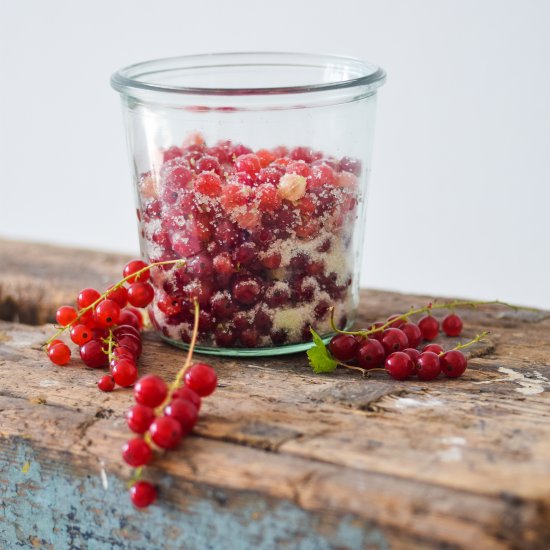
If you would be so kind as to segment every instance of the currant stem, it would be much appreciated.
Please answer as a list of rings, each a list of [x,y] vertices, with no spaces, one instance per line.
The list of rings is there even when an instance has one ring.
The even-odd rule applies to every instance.
[[[346,364],[347,363],[338,362],[338,366],[341,366],[351,370],[355,370],[361,372],[362,376],[365,377],[366,377],[367,373],[366,369],[364,369],[360,367],[355,366]]]
[[[457,351],[468,347],[480,341],[486,337],[489,333],[488,331],[483,331],[483,332],[477,335],[476,336],[476,337],[469,341],[463,344],[460,344],[456,346],[450,350],[448,351]],[[440,352],[439,356],[443,355],[446,352]]]
[[[131,279],[136,278],[136,279],[142,274],[154,267],[173,264],[179,267],[183,266],[185,264],[185,260],[180,259],[176,260],[171,260],[158,262],[154,262],[122,279],[105,292],[96,300],[88,306],[79,310],[76,318],[65,326],[64,327],[60,327],[54,335],[44,343],[44,348],[55,339],[56,339],[67,330],[69,329],[81,319],[84,314],[95,307],[99,303],[105,299],[115,290],[122,286]]]
[[[430,303],[429,305],[419,308],[411,308],[405,313],[395,317],[391,320],[376,328],[368,330],[352,331],[344,331],[337,328],[334,321],[334,309],[332,306],[330,320],[333,331],[340,334],[345,334],[357,336],[368,336],[374,333],[383,331],[388,328],[398,320],[405,320],[414,315],[424,313],[428,313],[435,309],[448,309],[452,310],[456,308],[465,307],[475,308],[484,305],[499,305],[511,308],[517,311],[521,310],[526,311],[538,312],[539,310],[535,308],[516,306],[499,300],[487,301],[469,301],[456,300],[446,303],[434,304]]]
[[[108,346],[107,351],[108,358],[109,364],[110,364],[114,357],[113,356],[113,346],[114,342],[113,333],[112,329],[109,329],[109,333],[107,338],[103,340]]]

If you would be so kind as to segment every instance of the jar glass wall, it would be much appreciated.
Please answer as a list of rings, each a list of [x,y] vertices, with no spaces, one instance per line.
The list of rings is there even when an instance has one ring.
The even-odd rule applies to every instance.
[[[193,301],[198,299],[200,310],[198,351],[228,355],[270,355],[304,350],[311,344],[310,326],[323,336],[331,335],[330,308],[334,307],[334,320],[341,328],[353,324],[358,302],[359,271],[363,247],[366,192],[369,177],[377,90],[386,77],[381,69],[356,59],[301,54],[251,53],[190,56],[140,63],[121,70],[112,76],[112,85],[121,95],[136,196],[141,250],[147,262],[185,259],[185,266],[152,269],[155,299],[149,311],[152,323],[166,341],[182,347],[189,342],[193,321]]]

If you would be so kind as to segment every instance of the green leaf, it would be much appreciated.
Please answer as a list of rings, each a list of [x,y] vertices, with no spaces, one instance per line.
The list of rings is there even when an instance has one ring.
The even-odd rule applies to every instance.
[[[320,336],[311,327],[310,330],[313,337],[313,341],[315,345],[306,352],[310,363],[315,373],[331,372],[335,370],[338,364],[338,362],[332,358],[329,351]]]

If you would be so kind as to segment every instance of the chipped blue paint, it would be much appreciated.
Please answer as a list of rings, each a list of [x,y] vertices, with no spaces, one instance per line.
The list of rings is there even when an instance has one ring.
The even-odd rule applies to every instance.
[[[286,549],[309,550],[328,550],[333,548],[355,550],[366,548],[384,550],[389,547],[383,534],[378,528],[351,516],[341,517],[306,512],[290,502],[264,498],[253,493],[229,493],[213,488],[205,497],[188,497],[185,513],[165,502],[144,512],[136,511],[129,502],[124,483],[116,477],[96,475],[78,479],[62,473],[59,465],[39,463],[35,454],[26,442],[1,439],[0,445],[17,445],[16,462],[12,451],[9,460],[0,452],[0,474],[2,497],[0,512],[0,548],[10,549],[32,547],[77,550],[85,549],[102,550],[122,549],[143,550],[165,549],[206,550]],[[169,485],[170,479],[165,477],[160,485]],[[108,490],[103,486],[108,481]]]

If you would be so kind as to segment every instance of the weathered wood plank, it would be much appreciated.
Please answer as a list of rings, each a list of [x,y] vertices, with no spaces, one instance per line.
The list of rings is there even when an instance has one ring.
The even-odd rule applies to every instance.
[[[151,548],[162,532],[168,533],[166,548],[234,547],[239,548],[410,548],[414,547],[507,548],[547,548],[550,543],[550,317],[489,307],[465,312],[468,334],[490,327],[491,341],[475,349],[470,371],[460,380],[439,380],[431,383],[389,381],[382,373],[367,382],[346,371],[323,376],[311,375],[304,355],[236,361],[210,358],[219,373],[220,387],[213,398],[206,401],[196,435],[149,470],[162,489],[162,503],[141,515],[130,507],[123,489],[130,470],[120,461],[119,448],[128,436],[123,417],[133,397],[128,389],[100,395],[94,386],[99,373],[74,362],[64,369],[51,365],[39,349],[48,329],[0,322],[0,489],[4,506],[0,521],[0,543],[60,548]],[[149,334],[144,349],[141,370],[171,378],[182,361],[182,353]],[[363,293],[363,323],[426,301],[422,298],[378,292]],[[85,284],[103,284],[110,268],[98,280],[82,283],[75,274],[73,293]],[[66,292],[62,275],[72,264],[67,258],[65,271],[59,259],[59,292]],[[39,276],[32,284],[43,285]]]

